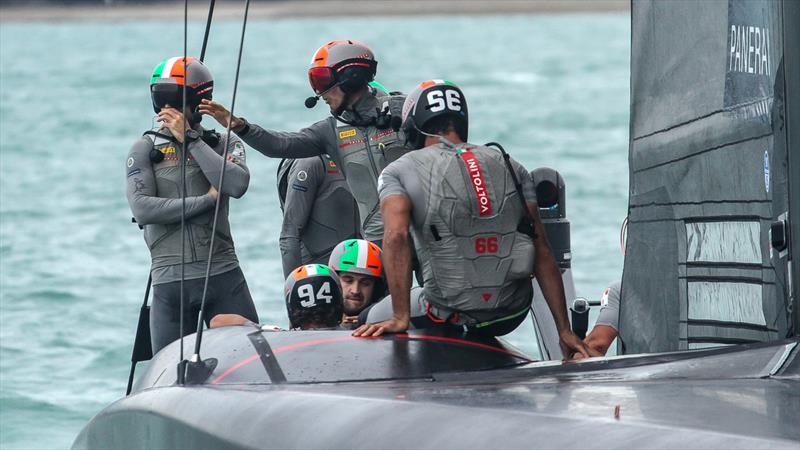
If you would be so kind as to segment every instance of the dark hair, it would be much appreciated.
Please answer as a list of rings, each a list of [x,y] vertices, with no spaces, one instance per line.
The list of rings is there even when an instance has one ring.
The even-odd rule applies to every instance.
[[[467,141],[467,124],[465,120],[459,116],[452,114],[447,114],[435,117],[427,121],[421,129],[423,132],[431,134],[444,134],[451,131],[456,133],[462,141]]]
[[[341,324],[342,318],[341,310],[336,310],[328,309],[324,310],[314,309],[310,309],[306,310],[298,310],[294,312],[290,318],[290,325],[294,328],[302,328],[306,327],[310,324],[327,327],[335,327]]]

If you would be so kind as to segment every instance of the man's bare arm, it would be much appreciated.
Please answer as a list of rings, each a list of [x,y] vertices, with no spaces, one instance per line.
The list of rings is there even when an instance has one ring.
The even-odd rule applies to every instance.
[[[566,309],[566,301],[562,278],[551,249],[547,240],[544,228],[541,221],[536,203],[528,202],[528,208],[533,218],[536,235],[534,242],[535,248],[534,273],[553,317],[559,334],[561,350],[565,358],[570,358],[574,352],[588,358],[589,352],[585,344],[571,331]]]
[[[595,325],[589,335],[584,339],[584,343],[588,346],[591,351],[598,353],[598,355],[591,355],[594,356],[602,356],[606,354],[611,344],[618,334],[617,330],[610,326],[606,325]]]

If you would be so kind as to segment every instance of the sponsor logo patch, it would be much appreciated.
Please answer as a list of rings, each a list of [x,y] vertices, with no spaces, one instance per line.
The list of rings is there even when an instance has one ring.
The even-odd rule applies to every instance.
[[[491,201],[486,191],[484,178],[476,157],[471,151],[467,151],[461,152],[460,156],[465,163],[471,184],[473,188],[478,206],[480,216],[489,216],[493,214]]]
[[[297,175],[297,179],[302,182],[307,180],[307,178],[308,176],[306,171],[300,170]]]
[[[134,165],[134,161],[135,162],[133,157],[129,157],[127,161],[127,167],[130,168]]]
[[[341,131],[339,133],[339,137],[340,139],[344,139],[355,136],[357,132],[356,133],[356,129],[349,129],[351,130],[347,130]]]
[[[387,136],[395,134],[395,130],[390,129],[390,130],[381,131],[376,133],[373,137],[374,140],[377,140]]]

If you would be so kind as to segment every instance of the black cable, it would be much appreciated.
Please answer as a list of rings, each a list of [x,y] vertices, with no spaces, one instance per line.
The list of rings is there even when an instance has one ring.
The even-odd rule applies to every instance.
[[[524,214],[528,220],[530,225],[530,230],[518,230],[530,236],[534,241],[537,237],[535,229],[535,221],[528,207],[526,198],[525,198],[521,184],[518,179],[514,169],[510,161],[510,156],[499,143],[494,142],[486,143],[486,146],[493,146],[500,150],[504,160],[505,164],[514,184],[524,212]]]
[[[197,332],[195,342],[194,353],[192,357],[192,362],[200,362],[199,354],[202,338],[205,307],[213,253],[219,210],[223,194],[223,186],[229,146],[231,134],[231,119],[227,124],[225,145],[222,156],[222,166],[219,179],[218,188],[218,195],[216,201],[213,219],[211,237],[209,247],[209,252],[206,271],[204,279],[204,285],[200,309],[197,326]],[[249,8],[250,0],[246,0],[245,9],[239,47],[233,91],[230,112],[230,117],[233,117],[235,109],[236,96],[238,85],[245,33]]]
[[[200,61],[203,62],[205,56],[209,34],[212,21],[215,3],[215,0],[211,0],[210,3],[206,26],[200,55]]]
[[[184,354],[184,307],[185,303],[184,292],[185,270],[185,244],[186,188],[186,162],[187,158],[186,151],[187,147],[186,142],[186,128],[184,119],[183,128],[183,134],[181,156],[181,260],[180,295],[179,329],[180,341],[180,348],[178,378],[178,384],[183,384],[185,372],[183,368]],[[187,63],[188,17],[188,0],[184,0],[184,16],[183,59],[184,77],[182,91],[182,105],[181,116],[186,112],[188,68]]]

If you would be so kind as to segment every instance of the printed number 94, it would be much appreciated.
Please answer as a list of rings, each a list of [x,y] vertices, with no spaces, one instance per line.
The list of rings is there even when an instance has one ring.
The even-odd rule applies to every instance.
[[[480,254],[487,253],[497,253],[498,249],[497,237],[484,237],[480,238],[475,238],[475,252]]]
[[[323,302],[330,304],[333,298],[330,294],[330,283],[327,281],[321,285],[315,296],[315,294],[313,285],[308,284],[298,287],[298,295],[301,299],[300,303],[302,307],[308,308],[316,306],[317,301]]]

